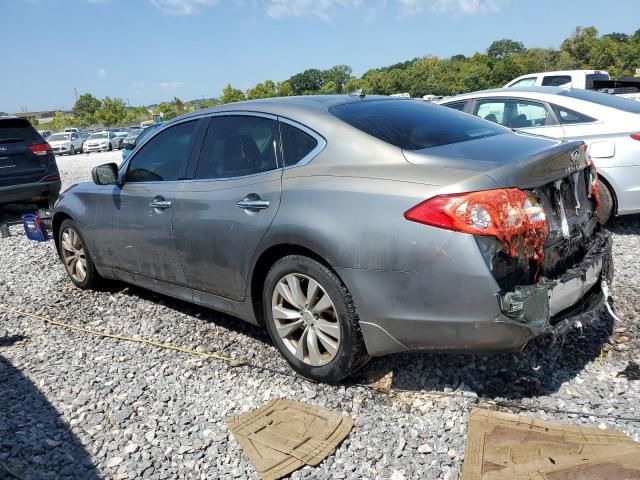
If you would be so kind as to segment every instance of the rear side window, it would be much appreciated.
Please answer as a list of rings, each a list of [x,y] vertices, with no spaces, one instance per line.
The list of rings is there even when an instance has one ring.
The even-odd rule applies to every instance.
[[[506,99],[487,99],[476,102],[475,115],[482,118],[505,126],[511,128],[524,128],[537,127],[551,125],[554,123],[550,117],[546,108],[543,104],[526,100]]]
[[[417,150],[455,143],[507,133],[504,129],[469,115],[464,114],[445,107],[408,100],[370,100],[343,104],[332,107],[329,112],[350,125],[382,141],[406,150]]]
[[[190,121],[175,125],[161,132],[144,145],[132,158],[126,177],[126,182],[176,181],[190,154],[192,141],[196,131],[197,121]]]
[[[608,107],[631,113],[640,113],[640,102],[621,97],[614,95],[587,90],[575,89],[572,89],[558,93],[558,95],[584,100]]]
[[[557,75],[555,76],[544,76],[542,82],[542,86],[559,86],[567,84],[572,82],[571,76],[567,75]]]
[[[442,105],[452,109],[460,111],[464,111],[467,102],[463,102],[456,102],[445,104]]]
[[[0,121],[0,143],[28,142],[29,144],[40,143],[44,142],[42,138],[28,120],[20,119],[4,119]]]
[[[528,77],[518,81],[511,85],[510,86],[510,87],[514,87],[518,86],[519,87],[534,86],[536,82],[536,77]]]
[[[556,105],[551,105],[554,111],[558,120],[561,124],[572,124],[587,123],[596,121],[596,119],[572,110]]]
[[[286,123],[282,122],[280,124],[282,147],[285,165],[291,166],[297,164],[316,148],[318,141],[313,137],[302,130]]]
[[[256,174],[276,169],[277,165],[275,150],[275,121],[268,118],[252,116],[232,116],[213,117],[207,131],[199,158],[195,177],[201,179],[230,178]]]

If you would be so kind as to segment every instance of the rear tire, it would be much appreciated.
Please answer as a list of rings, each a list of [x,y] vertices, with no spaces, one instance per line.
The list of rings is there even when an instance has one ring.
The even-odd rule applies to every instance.
[[[75,147],[72,145],[70,146],[69,155],[74,155],[76,154]]]
[[[612,193],[606,185],[600,180],[597,181],[598,189],[600,200],[600,207],[598,210],[597,215],[601,223],[604,225],[610,220],[613,214],[614,205],[614,201]]]
[[[78,287],[82,289],[95,289],[99,286],[101,279],[94,265],[91,255],[83,238],[77,226],[73,220],[69,219],[65,219],[60,226],[58,234],[58,243],[60,251],[60,256],[66,271],[72,282]]]
[[[110,144],[109,142],[108,151],[112,151],[113,150],[113,146],[111,142]]]
[[[291,255],[280,259],[271,267],[265,279],[262,298],[265,323],[272,341],[294,370],[310,379],[323,382],[338,382],[351,374],[368,360],[355,305],[346,287],[333,271],[310,257]],[[274,311],[278,318],[274,318]]]

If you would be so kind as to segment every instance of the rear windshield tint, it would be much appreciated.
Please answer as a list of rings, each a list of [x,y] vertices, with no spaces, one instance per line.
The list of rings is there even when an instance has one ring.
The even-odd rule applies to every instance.
[[[614,108],[620,110],[631,113],[640,113],[640,102],[610,94],[578,89],[573,89],[561,92],[557,95],[575,98],[591,102],[608,107]]]
[[[338,105],[331,108],[329,112],[350,125],[387,143],[406,150],[417,150],[461,142],[507,133],[508,130],[472,116],[445,107],[408,100],[377,100]]]
[[[10,143],[27,141],[29,144],[43,142],[41,137],[29,121],[22,119],[2,119],[0,122],[0,143]]]

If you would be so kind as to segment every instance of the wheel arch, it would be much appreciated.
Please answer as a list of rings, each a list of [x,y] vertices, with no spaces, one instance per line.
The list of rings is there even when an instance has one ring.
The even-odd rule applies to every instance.
[[[60,227],[64,220],[69,219],[73,220],[72,216],[64,212],[56,212],[52,219],[52,233],[57,253],[60,257],[59,237],[59,233]]]
[[[609,179],[600,171],[598,171],[598,178],[608,189],[611,194],[613,201],[612,217],[617,215],[618,209],[618,200],[617,196],[616,191],[610,179]]]
[[[273,264],[283,257],[290,255],[302,255],[314,259],[329,269],[340,278],[327,260],[315,251],[305,246],[299,244],[285,243],[279,243],[269,247],[262,252],[254,264],[251,274],[249,286],[249,295],[254,315],[260,325],[264,325],[264,321],[262,313],[262,286],[269,270]]]

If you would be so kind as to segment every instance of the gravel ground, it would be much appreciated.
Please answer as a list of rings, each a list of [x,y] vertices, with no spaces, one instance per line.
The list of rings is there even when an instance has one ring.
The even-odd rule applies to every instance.
[[[102,478],[128,479],[139,478],[257,478],[253,469],[226,428],[226,418],[261,405],[272,398],[281,397],[309,402],[352,416],[356,428],[333,455],[316,468],[305,467],[290,478],[321,479],[458,479],[464,455],[466,419],[471,407],[493,401],[504,411],[532,410],[524,413],[544,419],[619,430],[640,441],[640,422],[620,417],[640,418],[640,382],[617,375],[632,359],[639,360],[639,314],[640,221],[637,216],[616,221],[611,228],[615,236],[616,276],[612,290],[618,320],[605,313],[594,324],[571,332],[562,344],[542,339],[520,355],[481,356],[421,354],[399,355],[373,360],[355,379],[340,386],[318,385],[293,375],[261,329],[224,315],[116,282],[98,292],[85,292],[72,287],[55,255],[53,243],[30,243],[16,226],[11,237],[0,241],[0,304],[102,331],[132,335],[246,359],[259,366],[231,367],[224,363],[202,360],[191,355],[69,331],[27,317],[0,312],[0,462],[25,479]],[[89,177],[91,166],[120,159],[120,152],[58,158],[64,186]],[[22,211],[15,207],[4,214],[17,215]]]

